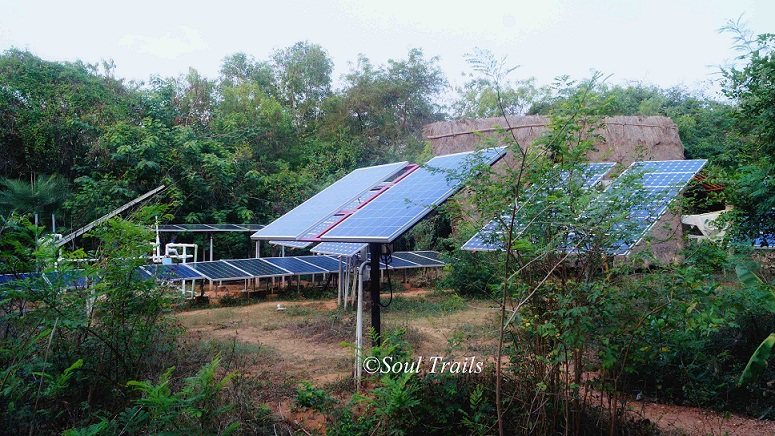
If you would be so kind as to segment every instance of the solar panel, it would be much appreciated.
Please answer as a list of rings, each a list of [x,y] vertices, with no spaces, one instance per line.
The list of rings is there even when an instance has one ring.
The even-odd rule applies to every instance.
[[[215,230],[212,226],[205,224],[176,224],[175,226],[179,227],[183,229],[183,231],[202,232],[209,232]]]
[[[153,264],[141,267],[151,276],[161,280],[167,280],[171,281],[186,280],[201,279],[205,277],[202,274],[192,269],[188,266],[184,264]]]
[[[43,274],[44,279],[51,285],[67,288],[84,288],[87,286],[89,279],[85,274],[84,270],[80,269],[72,269],[74,270],[47,272]]]
[[[306,274],[319,274],[328,271],[299,259],[295,257],[273,257],[271,258],[262,258],[265,260],[278,267],[285,269],[295,275]]]
[[[425,267],[433,267],[444,266],[446,263],[436,260],[432,259],[410,252],[395,252],[391,255],[395,260],[396,258],[406,260]]]
[[[279,246],[283,246],[293,248],[303,249],[313,244],[311,242],[299,241],[275,241],[273,240],[268,243]]]
[[[250,274],[255,277],[269,277],[290,275],[290,272],[272,264],[261,258],[252,258],[250,259],[244,259],[226,260],[224,261]]]
[[[358,243],[332,242],[323,242],[311,249],[313,253],[351,257],[355,255],[368,246],[368,244]]]
[[[634,246],[640,242],[658,220],[667,210],[670,204],[691,179],[704,167],[708,160],[688,160],[674,161],[657,161],[635,162],[612,183],[600,197],[603,203],[613,202],[613,196],[627,195],[634,203],[629,209],[627,220],[613,226],[611,233],[614,239],[607,249],[608,253],[614,255],[628,255]],[[616,190],[626,184],[623,194]]]
[[[415,263],[399,257],[391,256],[389,266],[389,268],[394,269],[410,269],[422,267]],[[387,267],[385,263],[383,258],[381,256],[380,261],[380,269],[386,269]]]
[[[476,162],[476,157],[480,157],[485,163],[492,165],[505,154],[505,148],[484,149],[478,152],[468,152],[436,157],[432,159],[424,166],[419,168],[341,222],[341,223],[321,236],[322,241],[353,242],[368,242],[389,243],[402,234],[431,211],[437,205],[441,204],[461,187],[463,181],[449,178],[449,172],[454,171],[458,172],[472,169]]]
[[[185,229],[176,225],[170,224],[165,224],[163,225],[158,225],[157,227],[159,232],[180,232],[185,231]]]
[[[434,260],[439,260],[440,256],[440,253],[435,251],[415,251],[412,253]]]
[[[592,188],[599,183],[615,164],[606,162],[600,163],[585,163],[571,170],[561,170],[559,176],[546,181],[548,186],[541,186],[545,190],[549,191],[556,190],[567,190],[571,181],[579,185],[584,189]],[[463,245],[461,249],[469,251],[499,251],[503,249],[506,230],[505,223],[511,223],[511,210],[506,210],[499,219],[493,219]],[[516,232],[524,231],[524,226],[517,216]],[[530,192],[525,192],[529,198]],[[535,187],[532,191],[539,191]]]
[[[327,256],[316,255],[318,256],[300,256],[295,258],[311,264],[327,271],[328,272],[338,272],[339,270],[340,260]]]
[[[771,234],[760,234],[753,242],[753,247],[758,248],[772,249],[775,248],[775,235]]]
[[[206,262],[198,262],[187,264],[191,268],[200,273],[206,278],[212,280],[237,280],[249,278],[252,278],[253,276],[242,270],[223,261],[208,261]]]
[[[8,284],[11,286],[17,286],[25,280],[39,277],[39,275],[35,273],[20,273],[16,274],[6,274],[0,275],[0,285],[4,285]]]
[[[252,235],[252,239],[296,239],[303,234],[320,220],[340,210],[345,205],[353,201],[371,190],[371,188],[388,179],[406,166],[407,162],[400,162],[391,164],[362,168],[356,170],[334,183],[306,201]]]

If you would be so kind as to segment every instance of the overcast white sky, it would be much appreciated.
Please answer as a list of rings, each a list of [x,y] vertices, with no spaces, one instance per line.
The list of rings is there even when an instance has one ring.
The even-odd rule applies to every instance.
[[[272,51],[305,40],[316,43],[328,51],[335,64],[335,79],[343,75],[361,52],[375,64],[384,64],[387,60],[405,58],[409,48],[422,48],[427,57],[440,56],[442,67],[452,83],[459,82],[462,73],[470,72],[463,56],[477,47],[491,50],[497,57],[507,56],[507,64],[524,66],[511,75],[512,80],[535,77],[539,84],[549,84],[557,75],[568,74],[574,78],[588,77],[592,68],[610,75],[613,82],[640,81],[666,87],[682,84],[692,87],[715,78],[716,66],[734,57],[730,35],[716,32],[726,21],[742,16],[755,33],[775,32],[775,0],[660,0],[638,1],[612,0],[521,0],[509,1],[493,0],[461,1],[399,0],[208,1],[137,0],[128,2],[71,0],[0,0],[0,51],[12,47],[29,50],[46,60],[98,62],[103,59],[114,59],[118,77],[146,81],[151,75],[176,76],[193,67],[207,77],[216,78],[223,57],[241,51],[260,59],[268,59]]]

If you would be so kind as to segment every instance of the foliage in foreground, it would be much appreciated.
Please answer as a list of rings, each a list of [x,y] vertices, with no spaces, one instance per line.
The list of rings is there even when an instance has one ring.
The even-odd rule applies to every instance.
[[[134,433],[199,434],[229,433],[237,429],[236,421],[247,422],[246,433],[256,433],[272,422],[268,412],[246,400],[235,410],[225,406],[227,396],[242,395],[238,391],[248,386],[242,381],[235,386],[234,373],[224,375],[218,359],[212,360],[212,353],[191,353],[192,348],[180,342],[180,329],[169,316],[176,295],[153,281],[139,278],[135,270],[144,259],[151,236],[145,227],[115,218],[93,233],[99,250],[89,254],[94,260],[82,263],[83,269],[67,268],[62,261],[56,273],[47,266],[53,259],[43,245],[35,252],[23,248],[33,230],[13,218],[0,227],[0,242],[17,250],[5,250],[3,261],[27,271],[39,268],[47,275],[48,281],[38,278],[2,285],[0,303],[0,426],[6,434],[58,434],[64,429],[82,427],[69,434],[117,434],[122,431]],[[87,278],[89,288],[72,281],[76,278]],[[244,413],[250,407],[250,417]]]

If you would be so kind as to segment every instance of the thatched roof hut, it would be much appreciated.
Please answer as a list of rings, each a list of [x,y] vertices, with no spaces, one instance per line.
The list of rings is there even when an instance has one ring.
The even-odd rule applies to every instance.
[[[616,162],[627,168],[633,161],[652,160],[684,160],[684,148],[678,134],[678,127],[670,118],[658,116],[630,117],[619,116],[604,119],[602,128],[595,132],[603,139],[596,144],[596,150],[588,152],[587,157],[591,162]],[[477,149],[483,138],[489,136],[494,137],[499,130],[508,129],[516,138],[521,147],[525,147],[548,130],[549,119],[539,116],[519,116],[521,117],[493,118],[434,123],[425,126],[423,130],[424,138],[431,142],[435,156]],[[655,226],[651,233],[652,243],[650,248],[657,259],[662,262],[673,262],[679,260],[679,254],[683,246],[680,217],[672,212],[668,212]],[[517,157],[508,155],[505,160],[507,164]]]

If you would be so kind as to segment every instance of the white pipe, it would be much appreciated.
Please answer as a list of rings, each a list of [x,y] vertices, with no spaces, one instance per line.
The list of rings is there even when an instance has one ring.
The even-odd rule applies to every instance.
[[[363,321],[363,268],[368,265],[368,262],[363,262],[358,269],[358,279],[359,283],[358,290],[358,301],[356,321],[356,360],[355,364],[356,390],[359,391],[360,387],[362,368],[362,363],[363,329],[362,325]]]
[[[343,273],[343,269],[342,265],[343,261],[341,255],[338,259],[338,274],[337,278],[338,284],[337,282],[338,288],[338,306],[341,307],[343,306],[343,288],[342,283]]]

